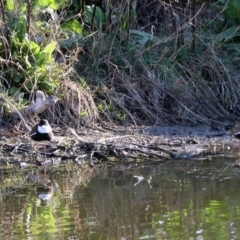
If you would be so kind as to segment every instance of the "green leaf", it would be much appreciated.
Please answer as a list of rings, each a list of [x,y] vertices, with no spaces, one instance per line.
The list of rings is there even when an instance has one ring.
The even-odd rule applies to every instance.
[[[42,88],[51,92],[58,86],[58,83],[50,80],[45,79],[45,81],[40,84]]]
[[[60,8],[60,6],[66,2],[68,1],[54,0],[37,0],[36,3],[37,6],[40,7],[49,7],[53,9],[54,10],[56,10]]]
[[[15,1],[13,0],[6,0],[5,2],[5,6],[6,10],[12,11],[13,9],[14,11],[15,5]]]
[[[38,66],[45,66],[45,65],[53,62],[52,54],[56,47],[57,43],[58,42],[54,41],[49,44],[41,51],[37,54],[35,56],[37,63]]]
[[[232,26],[234,27],[231,27],[227,29],[219,34],[215,36],[215,40],[219,42],[222,42],[224,40],[229,39],[229,40],[235,37],[240,37],[240,30],[239,26],[238,29],[236,26]]]
[[[82,117],[84,117],[88,115],[88,112],[86,111],[82,111],[79,115]]]
[[[29,47],[33,55],[34,54],[35,55],[39,53],[41,49],[39,45],[32,41],[29,42]]]
[[[75,38],[62,39],[58,41],[59,46],[62,48],[68,49],[74,47],[72,46],[77,46],[77,45],[79,41],[79,39],[75,37]]]
[[[240,1],[238,0],[233,0],[232,3],[233,6],[239,11],[240,11]]]
[[[20,41],[23,41],[24,37],[25,39],[25,35],[27,32],[27,22],[26,15],[22,14],[23,15],[19,16],[18,21],[16,26],[17,34],[18,37]]]
[[[26,88],[31,90],[33,87],[33,83],[30,81],[29,80],[26,84]]]
[[[107,19],[106,16],[100,8],[96,8],[95,10],[95,14],[94,21],[97,22],[98,26],[100,24],[105,24],[107,23]],[[91,23],[93,14],[94,6],[85,6],[84,10],[84,14],[86,21],[86,22]]]
[[[17,92],[18,88],[14,86],[12,86],[9,90],[9,94],[12,95],[13,95]]]
[[[141,45],[143,46],[153,41],[159,41],[159,39],[151,34],[141,31],[137,30],[130,30],[130,34],[132,39],[133,45]]]
[[[45,47],[42,52],[47,53],[45,54],[49,54],[49,56],[51,56],[57,45],[57,43],[58,42],[54,41],[52,42]]]
[[[64,30],[69,30],[67,29],[71,30],[71,31],[82,35],[82,30],[83,32],[82,25],[75,19],[71,19],[73,20],[70,20],[65,23],[61,24],[61,28]]]
[[[12,76],[13,76],[13,80],[15,83],[19,83],[23,78],[23,75],[17,71],[18,70],[13,69]]]
[[[226,10],[226,12],[228,16],[229,17],[233,19],[239,20],[240,18],[240,13],[239,9],[238,9],[234,6],[235,5],[229,4]]]
[[[233,50],[235,53],[235,55],[239,55],[240,51],[240,43],[228,43],[224,46],[226,46],[227,50]]]

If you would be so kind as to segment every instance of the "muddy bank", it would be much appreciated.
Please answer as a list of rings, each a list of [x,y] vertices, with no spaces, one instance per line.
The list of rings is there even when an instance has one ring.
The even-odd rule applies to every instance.
[[[233,125],[228,125],[225,127],[217,128],[212,126],[201,124],[202,125],[190,126],[181,126],[175,125],[169,126],[171,125],[165,126],[158,126],[144,127],[139,130],[139,133],[142,133],[149,136],[156,137],[166,137],[167,139],[171,139],[175,137],[179,137],[180,138],[185,142],[190,138],[194,138],[199,143],[207,142],[208,141],[213,138],[217,139],[221,136],[221,140],[230,140],[232,136],[231,135],[229,131]]]
[[[25,166],[30,164],[45,165],[59,164],[64,161],[72,161],[79,163],[89,162],[94,165],[102,162],[113,161],[131,162],[144,162],[155,161],[160,163],[174,159],[182,158],[186,159],[200,156],[205,157],[209,155],[218,154],[227,151],[235,146],[239,142],[231,136],[227,128],[217,129],[207,125],[189,126],[149,126],[133,127],[109,126],[104,127],[86,128],[79,129],[61,128],[57,126],[53,126],[55,138],[53,142],[47,143],[46,148],[40,147],[36,150],[35,143],[30,140],[28,134],[24,134],[12,132],[5,129],[1,130],[0,148],[2,153],[0,164],[7,164],[11,163]]]

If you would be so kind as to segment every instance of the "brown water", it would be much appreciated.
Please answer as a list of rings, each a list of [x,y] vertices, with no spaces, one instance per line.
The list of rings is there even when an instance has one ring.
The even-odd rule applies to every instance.
[[[27,178],[42,177],[51,181],[51,190],[52,198],[45,202],[38,199],[35,191],[31,188],[23,191],[15,191],[6,195],[6,191],[10,192],[11,188],[5,188],[5,192],[0,193],[0,239],[115,239],[219,239],[240,239],[240,179],[237,172],[230,164],[239,156],[235,155],[230,158],[226,155],[222,155],[209,161],[201,161],[181,160],[169,162],[165,164],[150,163],[144,166],[136,165],[123,166],[119,164],[111,166],[98,166],[92,169],[82,169],[78,167],[65,166],[61,169],[55,169],[45,172],[40,170],[30,175],[26,170],[18,171],[9,171],[1,176],[2,185],[7,185],[10,178],[16,178],[25,183]]]

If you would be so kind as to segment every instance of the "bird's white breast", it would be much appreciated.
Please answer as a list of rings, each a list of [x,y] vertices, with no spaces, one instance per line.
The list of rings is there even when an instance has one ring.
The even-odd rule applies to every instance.
[[[52,129],[49,125],[47,126],[38,126],[38,132],[41,133],[49,133],[53,130]]]
[[[38,194],[38,198],[43,200],[46,201],[50,199],[51,199],[52,195],[52,193],[45,193],[43,192]]]

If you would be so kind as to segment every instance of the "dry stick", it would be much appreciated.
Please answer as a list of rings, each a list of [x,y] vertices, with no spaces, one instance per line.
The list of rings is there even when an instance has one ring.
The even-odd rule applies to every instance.
[[[23,68],[19,63],[15,63],[15,62],[10,60],[4,59],[0,57],[0,63],[2,64],[11,65],[9,66],[14,66],[19,70],[20,70],[25,74],[26,74],[27,77],[29,77],[28,73]],[[26,77],[24,81],[19,88],[17,90],[15,94],[17,94],[23,87],[25,83],[26,81],[27,83],[27,79]]]
[[[174,97],[171,93],[166,90],[162,90],[165,92],[175,99],[176,103],[177,101],[179,105],[180,104],[184,109],[192,114],[196,117],[199,118],[204,122],[209,125],[211,124],[208,122],[208,119],[204,118],[197,114],[192,111],[188,108],[182,103]]]
[[[117,136],[104,139],[96,141],[96,143],[100,143],[102,142],[111,140],[116,139],[133,136],[134,135],[125,135],[123,136]],[[89,143],[83,140],[83,139],[79,137],[75,130],[71,128],[68,128],[69,131],[79,140],[85,143]]]
[[[167,160],[170,160],[165,157],[156,153],[150,153],[146,151],[138,149],[129,148],[125,148],[123,149],[128,151],[129,150],[139,152],[145,154],[149,156],[152,156],[163,159],[163,158]]]
[[[187,111],[194,115],[195,117],[199,118],[204,122],[209,125],[209,123],[206,119],[195,113],[188,108],[182,103],[177,99],[168,91],[162,88],[157,84],[155,83],[157,79],[154,78],[150,75],[152,75],[148,69],[147,68],[148,82],[154,86],[158,89],[168,94],[169,95],[180,105]]]
[[[178,155],[174,153],[165,149],[157,147],[158,146],[152,147],[154,146],[145,146],[138,144],[127,142],[122,142],[125,144],[136,146],[151,150],[163,152],[169,155],[170,157],[174,158]],[[119,150],[123,149],[129,151],[135,151],[147,154],[148,155],[157,156],[161,158],[163,158],[164,157],[156,153],[149,152],[139,149],[135,149],[133,148],[120,145],[117,145],[119,146],[113,144],[112,147],[115,147],[113,148]],[[122,137],[126,137],[124,136],[119,136]],[[111,137],[110,139],[112,139]]]
[[[100,140],[96,141],[96,145],[97,144],[108,141],[122,138],[129,137],[133,137],[133,135],[125,135],[123,136],[116,136]],[[161,151],[168,154],[172,157],[176,157],[176,154],[172,152],[162,148],[157,147],[159,151]],[[83,140],[83,139],[79,137],[77,133],[76,133],[74,129],[70,128],[69,127],[69,131],[79,140],[85,143],[87,143],[87,142]],[[151,149],[152,147],[153,146],[148,147],[138,144],[127,142],[122,142],[124,143],[146,148]]]
[[[100,142],[107,141],[117,139],[127,137],[133,137],[133,135],[126,135],[122,136],[117,136],[104,139],[97,141],[97,143],[102,143]]]
[[[123,146],[121,147],[126,150],[136,151],[142,153],[160,158],[164,157],[163,156],[153,153],[151,153],[138,149],[127,148]],[[107,141],[115,139],[123,138],[128,137],[132,137],[132,135],[123,135],[125,136],[121,136],[113,137],[97,141],[96,144],[98,144],[104,141]],[[88,143],[82,139],[78,136],[74,129],[70,128],[69,127],[69,131],[79,140],[85,143]],[[174,157],[177,155],[167,150],[160,148],[158,148],[159,150],[168,154],[172,157]],[[137,144],[132,144],[134,145],[142,147],[148,148],[148,147]],[[90,156],[91,161],[92,160],[94,152],[95,151],[93,151]],[[126,144],[130,144],[129,142]],[[114,147],[116,147],[115,145]]]
[[[71,128],[66,129],[69,130],[78,140],[82,142],[87,143],[87,142],[83,140],[83,139],[79,137],[75,130]]]
[[[6,38],[5,38],[1,27],[0,33],[1,31],[1,41],[3,45],[5,54],[5,60],[9,58],[11,58],[10,48],[8,43],[10,38],[10,30],[6,21],[5,12],[4,1],[2,0],[0,0],[0,7],[2,16],[2,20],[4,21],[0,22],[5,26],[6,32]]]
[[[231,89],[231,94],[233,95],[233,99],[238,99],[238,97],[233,89],[236,87],[238,88],[238,80],[237,82],[237,86],[234,86],[232,85],[233,81],[234,80],[229,77],[229,74],[226,74],[227,80],[228,78],[228,83],[230,83]],[[219,63],[223,68],[226,73],[228,73],[229,72],[226,68],[222,61],[218,58],[212,48],[210,50],[213,56],[215,61]],[[198,41],[199,39],[203,45],[207,45],[206,44],[203,39],[198,37]],[[239,30],[239,28],[237,28],[235,32]]]
[[[196,14],[194,16],[187,21],[189,22],[187,22],[181,26],[178,30],[179,31],[183,30],[184,29],[190,24],[191,25],[194,18],[196,18],[200,13],[202,9],[205,4],[203,3]]]
[[[141,89],[141,92],[139,88],[137,91],[134,87],[132,89],[131,86],[133,84],[129,84],[131,83],[131,80],[128,75],[123,73],[124,74],[123,78],[122,82],[123,81],[124,86],[127,86],[128,92],[129,93],[131,93],[127,96],[133,100],[133,101],[138,103],[140,107],[140,111],[147,115],[148,115],[148,117],[154,118],[154,115],[148,108],[145,104],[141,104],[144,102],[143,98],[145,94]],[[137,126],[137,125],[134,119],[134,116],[130,115],[135,125]],[[121,107],[125,110],[124,106],[119,106]]]
[[[122,138],[129,137],[133,137],[133,135],[125,135],[123,136],[116,136],[100,140],[96,141],[95,144],[97,144],[108,141]],[[87,142],[83,140],[83,139],[79,137],[75,130],[71,128],[67,129],[79,140],[85,143],[87,143]],[[176,154],[172,152],[162,148],[157,147],[158,150],[168,154],[172,157],[176,157]],[[128,142],[124,142],[122,143],[129,144],[150,149],[153,147],[151,146],[149,147],[138,144]],[[141,150],[134,149],[135,150],[133,151],[137,151],[150,155],[159,156],[158,154],[150,153],[145,152]],[[122,146],[125,150],[127,148],[123,146]],[[129,148],[127,149],[132,150],[134,150],[130,148]],[[91,155],[91,160],[92,158],[92,153]]]
[[[18,150],[20,146],[25,145],[22,143],[20,143],[16,146],[15,146],[11,153],[13,154],[14,153]]]
[[[157,153],[150,152],[143,150],[135,148],[123,146],[119,146],[119,148],[115,145],[113,145],[113,149],[116,150],[124,150],[129,152],[133,152],[133,151],[136,152],[144,154],[148,156],[150,156],[160,158],[162,159],[163,158],[167,160],[170,160],[165,157]],[[128,155],[117,155],[117,157],[123,157],[121,156],[128,157],[132,157],[131,154],[131,153]],[[169,155],[172,157],[176,157],[176,155],[172,156],[170,152]],[[130,144],[129,142],[128,144]],[[137,145],[136,143],[135,145]],[[147,148],[146,146],[145,148]]]
[[[200,12],[205,4],[202,4],[200,8],[196,14],[183,25],[176,31],[180,31],[186,28],[190,23],[190,26],[194,18],[196,18],[200,13]],[[152,49],[157,47],[161,44],[165,42],[167,42],[173,39],[174,39],[177,34],[176,33],[172,34],[171,36],[169,36],[164,40],[162,39],[158,41],[150,47],[152,48]],[[145,48],[142,52],[143,54],[144,52],[149,50],[149,48]],[[224,10],[225,9],[221,10],[224,11]],[[220,15],[219,13],[218,17]]]
[[[152,150],[159,151],[161,151],[168,154],[172,157],[176,157],[176,153],[174,153],[170,151],[156,146],[150,145],[151,146],[146,146],[139,144],[126,142],[122,142],[122,143],[129,144],[145,148]]]
[[[27,9],[27,30],[28,38],[30,38],[30,25],[31,21],[29,20],[31,20],[30,16],[31,12],[31,0],[28,0]]]
[[[196,18],[193,18],[192,23],[192,43],[191,41],[192,47],[192,51],[196,50],[195,49],[196,35]],[[192,9],[193,15],[195,15],[196,5],[196,0],[193,0],[192,5]]]
[[[119,99],[116,99],[116,102],[120,107],[124,109],[124,110],[132,120],[135,126],[137,126],[136,121],[135,121],[133,116],[132,115],[124,106],[121,102],[122,101],[117,101]]]
[[[23,122],[27,130],[30,131],[31,130],[28,125],[24,119],[22,115],[12,103],[7,99],[3,96],[1,95],[3,94],[0,94],[1,98],[2,99],[8,103],[15,111],[19,116],[20,118]]]

